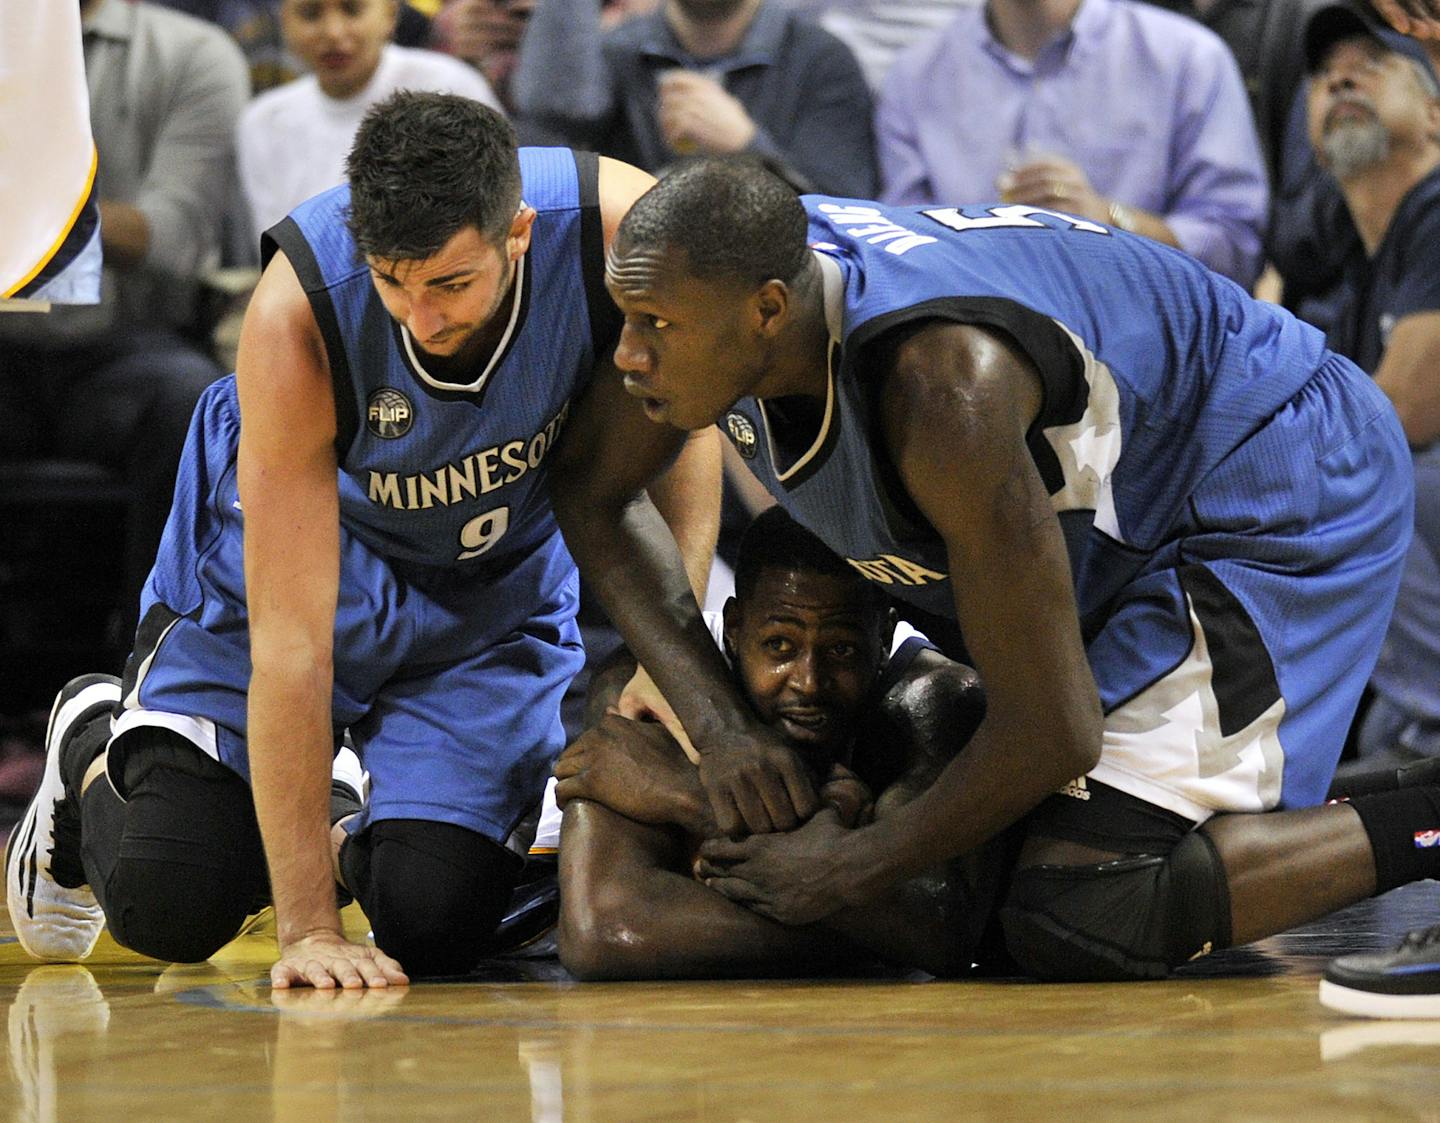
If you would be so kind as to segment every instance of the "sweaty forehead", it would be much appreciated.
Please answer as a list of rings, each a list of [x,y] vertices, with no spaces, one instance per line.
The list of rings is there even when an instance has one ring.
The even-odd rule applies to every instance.
[[[863,585],[851,578],[805,570],[766,566],[760,570],[748,600],[746,616],[756,620],[795,615],[813,616],[826,622],[859,624],[863,621],[868,603]]]

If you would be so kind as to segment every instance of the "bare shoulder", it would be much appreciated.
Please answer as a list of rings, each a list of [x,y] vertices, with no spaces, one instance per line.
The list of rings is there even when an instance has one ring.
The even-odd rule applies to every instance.
[[[655,177],[627,163],[607,157],[601,156],[599,160],[598,190],[605,245],[609,246],[621,221],[635,201],[656,183]]]
[[[299,440],[301,432],[312,434],[316,443],[333,438],[335,427],[334,398],[325,346],[308,298],[293,267],[283,253],[276,253],[265,269],[244,315],[236,364],[237,383],[243,416],[252,432],[267,418],[275,420],[276,441]]]
[[[1024,434],[1042,406],[1040,375],[1010,337],[985,327],[936,319],[928,320],[890,332],[875,344],[874,357],[885,386],[879,402],[886,439],[898,461],[904,461],[906,451],[919,447],[932,450],[964,448],[982,456],[995,439],[1007,445]]]
[[[268,331],[300,332],[313,330],[318,344],[319,334],[309,300],[293,267],[283,251],[277,251],[264,269],[246,310],[245,319],[247,325],[255,320]]]

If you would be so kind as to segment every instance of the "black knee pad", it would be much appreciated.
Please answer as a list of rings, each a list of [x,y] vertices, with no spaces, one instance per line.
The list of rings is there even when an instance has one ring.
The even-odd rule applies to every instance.
[[[206,959],[236,935],[247,916],[268,899],[268,878],[251,796],[244,780],[176,735],[157,730],[155,737],[133,738],[118,765],[126,797],[123,803],[107,781],[94,782],[84,796],[84,841],[87,871],[101,873],[91,881],[105,911],[110,932],[121,945],[153,958],[174,962],[196,962]]]
[[[1026,973],[1048,981],[1118,981],[1164,978],[1174,966],[1230,944],[1230,916],[1228,890],[1224,869],[1207,836],[1197,829],[1182,837],[1168,856],[1138,855],[1085,866],[1037,865],[1017,871],[1001,915],[1007,950]]]
[[[398,960],[412,977],[465,973],[473,968],[484,953],[487,942],[505,912],[523,864],[522,858],[479,833],[450,824],[419,820],[382,820],[347,840],[341,852],[342,876],[372,924],[377,946]]]

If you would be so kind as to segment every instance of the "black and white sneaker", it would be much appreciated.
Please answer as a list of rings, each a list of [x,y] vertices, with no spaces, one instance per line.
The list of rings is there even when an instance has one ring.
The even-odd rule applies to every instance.
[[[1322,1004],[1332,1009],[1357,1016],[1381,1018],[1440,1018],[1440,923],[1432,927],[1408,933],[1393,952],[1352,954],[1335,960],[1326,969],[1320,985],[1319,997]]]
[[[104,915],[86,881],[81,860],[79,807],[67,788],[62,769],[62,754],[74,734],[102,714],[108,714],[120,700],[120,681],[113,676],[94,674],[73,679],[58,695],[49,718],[45,740],[46,762],[39,787],[11,836],[5,859],[7,898],[12,925],[23,949],[36,958],[52,961],[75,961],[89,956],[104,925]]]

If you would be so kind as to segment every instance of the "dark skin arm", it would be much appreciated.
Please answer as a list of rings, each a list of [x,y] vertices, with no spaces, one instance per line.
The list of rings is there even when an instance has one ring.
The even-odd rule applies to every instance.
[[[677,827],[693,837],[710,837],[718,833],[696,771],[667,730],[660,723],[636,721],[614,714],[607,714],[570,744],[555,764],[557,803],[563,810],[572,799],[592,800],[636,822]]]
[[[978,674],[971,668],[929,649],[918,652],[903,677],[891,686],[879,703],[879,718],[885,723],[887,735],[910,747],[905,764],[897,779],[886,785],[877,802],[877,814],[885,814],[909,802],[933,785],[959,747],[969,743],[985,714],[985,695]],[[864,747],[857,744],[857,768],[858,755]]]
[[[555,765],[557,804],[563,809],[571,799],[593,800],[637,822],[677,827],[693,838],[717,837],[718,832],[697,768],[687,760],[673,736],[660,723],[631,720],[613,713],[604,715],[567,747]],[[850,827],[873,817],[874,799],[867,785],[846,767],[835,763],[820,790],[820,800],[837,813],[843,825]]]
[[[698,772],[688,754],[675,753],[677,740],[668,728],[652,720],[627,720],[619,709],[623,690],[637,669],[634,657],[623,646],[594,672],[586,698],[585,731],[564,750],[555,767],[557,801],[562,810],[570,799],[581,798],[595,801],[637,822],[678,827],[697,840],[721,835]],[[873,819],[874,798],[868,786],[849,770],[835,764],[819,794],[822,802],[834,807],[847,827]],[[895,697],[903,684],[897,684],[890,694]]]
[[[903,883],[866,908],[845,909],[824,921],[824,940],[810,927],[779,926],[693,880],[685,838],[702,838],[715,832],[698,774],[663,728],[609,715],[572,745],[557,765],[558,796],[566,811],[562,851],[562,957],[571,971],[585,978],[676,977],[810,972],[844,966],[835,948],[859,948],[889,962],[915,966],[942,976],[964,972],[998,872],[988,851],[971,862],[943,863]],[[871,759],[900,755],[899,779],[881,794],[880,814],[892,813],[933,780],[957,745],[956,732],[974,728],[983,704],[975,673],[932,652],[923,653],[879,705],[887,718],[873,730],[885,743],[868,745]],[[845,830],[868,816],[870,790],[853,773],[836,764],[821,791],[822,817]],[[600,671],[595,684],[602,695],[626,673],[624,665]]]
[[[857,960],[854,947],[821,929],[785,927],[733,903],[690,876],[688,848],[681,832],[672,828],[636,822],[599,803],[575,798],[565,808],[560,856],[561,908],[557,942],[561,961],[572,974],[584,980],[790,976],[838,971]],[[671,741],[680,763],[693,770]]]
[[[993,838],[1063,783],[1090,770],[1099,758],[1102,724],[1098,694],[1086,661],[1064,539],[1023,439],[1042,402],[1039,375],[1008,339],[973,326],[933,322],[897,340],[888,358],[880,421],[887,449],[911,498],[945,542],[959,623],[986,688],[987,715],[967,748],[945,767],[933,786],[902,808],[860,831],[846,832],[820,818],[785,837],[707,843],[704,854],[715,874],[715,887],[766,915],[790,923],[810,923],[847,906],[871,902],[887,887]]]
[[[718,826],[727,834],[790,829],[819,807],[814,788],[798,756],[756,720],[736,689],[699,611],[672,538],[642,490],[684,439],[678,431],[648,422],[638,401],[625,393],[614,366],[601,371],[573,412],[551,473],[555,510],[568,545],[594,593],[675,712],[684,715],[685,727],[701,757],[701,772]]]

